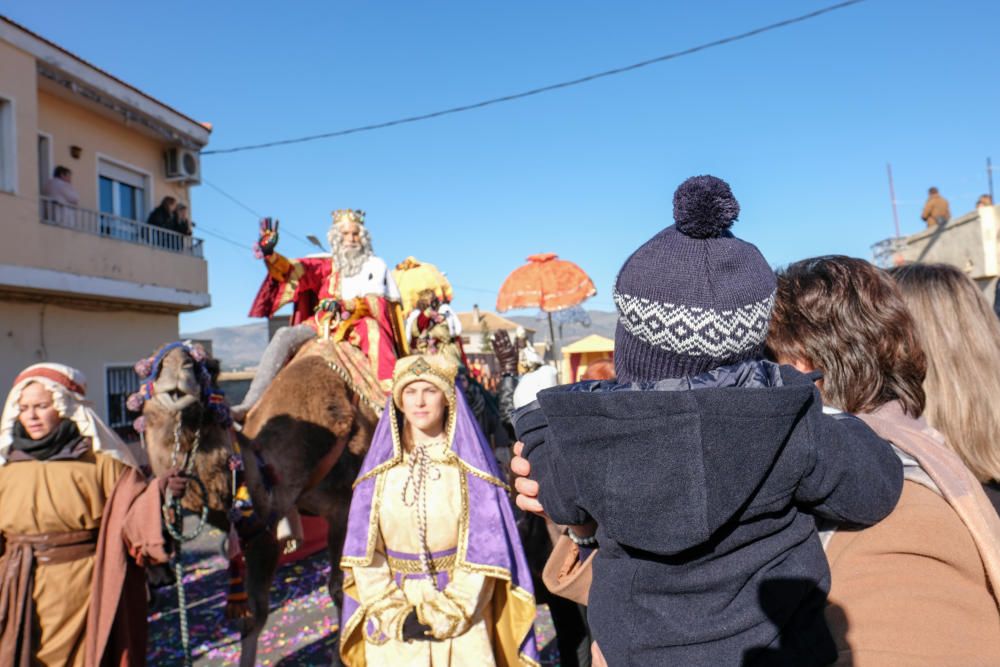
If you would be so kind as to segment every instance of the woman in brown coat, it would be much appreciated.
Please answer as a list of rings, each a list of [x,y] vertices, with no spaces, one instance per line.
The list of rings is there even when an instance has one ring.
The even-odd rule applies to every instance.
[[[880,524],[861,530],[826,525],[823,535],[832,576],[827,619],[839,647],[838,665],[893,667],[974,667],[1000,664],[1000,612],[995,591],[1000,590],[1000,522],[976,479],[938,434],[921,417],[926,402],[922,385],[927,367],[912,320],[892,279],[866,262],[844,257],[827,257],[798,262],[779,275],[777,297],[768,343],[777,359],[806,371],[821,370],[819,384],[826,404],[861,416],[875,431],[895,445],[904,466],[906,480],[897,508]],[[581,563],[576,546],[563,537],[544,572],[551,591],[585,602],[590,576],[590,558]],[[530,479],[518,479],[519,505],[524,509],[539,510]],[[516,457],[511,468],[524,475],[526,461]]]
[[[144,665],[145,661],[146,617],[145,577],[139,565],[167,560],[161,521],[162,494],[168,488],[179,497],[183,494],[187,481],[175,473],[150,485],[138,470],[130,451],[85,402],[86,382],[81,372],[61,364],[44,363],[29,367],[16,378],[0,417],[0,545],[0,666],[13,667],[40,665],[83,667]]]
[[[797,262],[779,275],[777,300],[767,345],[779,361],[822,372],[821,389],[826,404],[860,415],[875,431],[895,445],[904,464],[905,488],[895,511],[878,525],[857,532],[843,527],[830,532],[826,550],[832,574],[828,621],[841,650],[838,664],[891,666],[957,666],[1000,665],[1000,613],[995,591],[1000,587],[1000,522],[975,477],[939,434],[922,417],[927,400],[923,388],[927,365],[914,322],[893,279],[863,260],[832,256]]]

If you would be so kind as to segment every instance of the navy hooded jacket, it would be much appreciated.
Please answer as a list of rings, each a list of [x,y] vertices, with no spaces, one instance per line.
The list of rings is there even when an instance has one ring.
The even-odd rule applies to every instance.
[[[825,665],[836,660],[836,650],[823,619],[830,574],[813,517],[860,525],[875,524],[892,511],[902,490],[902,467],[891,447],[855,417],[823,415],[820,394],[809,378],[790,367],[754,360],[697,376],[640,385],[593,382],[548,389],[515,414],[515,426],[540,489],[538,498],[554,522],[572,525],[597,520],[599,547],[588,606],[592,631],[610,666]]]

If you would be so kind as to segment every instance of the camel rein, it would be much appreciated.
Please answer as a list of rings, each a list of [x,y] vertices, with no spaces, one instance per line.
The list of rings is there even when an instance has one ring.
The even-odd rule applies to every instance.
[[[177,543],[172,559],[175,579],[181,639],[185,667],[191,667],[193,663],[191,652],[187,613],[186,597],[183,580],[182,547],[184,543],[196,539],[203,531],[207,521],[208,511],[208,494],[205,485],[194,472],[195,455],[200,445],[200,428],[195,433],[192,447],[185,455],[185,461],[182,471],[185,477],[199,487],[203,500],[201,513],[196,528],[190,533],[183,533],[183,516],[180,498],[175,498],[168,487],[162,508],[164,524],[168,533]],[[181,445],[181,418],[179,414],[174,429],[174,446],[172,451],[170,469],[176,468]]]

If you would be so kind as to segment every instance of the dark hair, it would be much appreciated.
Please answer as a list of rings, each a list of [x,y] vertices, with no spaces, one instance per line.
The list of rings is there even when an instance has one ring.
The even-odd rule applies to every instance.
[[[65,175],[69,175],[72,173],[70,169],[64,166],[56,166],[53,172],[53,176],[56,178],[60,178]]]
[[[922,414],[926,401],[923,385],[927,364],[912,318],[894,281],[885,273],[863,260],[841,256],[824,256],[800,261],[778,272],[777,295],[767,342],[770,353],[781,361],[802,360],[823,373],[822,394],[829,404],[851,413],[871,412],[887,402],[898,400],[907,414],[917,418]]]
[[[931,194],[938,194],[939,192],[938,188],[933,186],[929,188],[928,193]]]
[[[161,201],[160,205],[165,207],[177,202],[176,198],[169,196],[165,196]]]

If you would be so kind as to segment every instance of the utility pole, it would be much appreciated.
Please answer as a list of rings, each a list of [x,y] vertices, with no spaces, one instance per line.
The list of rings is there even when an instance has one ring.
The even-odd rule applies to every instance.
[[[890,195],[892,207],[895,230],[895,237],[900,238],[900,227],[898,215],[897,204],[894,188],[893,175],[891,165],[891,163],[887,163],[887,169]]]
[[[995,205],[993,182],[991,161],[990,157],[987,157],[986,162],[987,167],[988,187],[988,191],[990,199]]]

